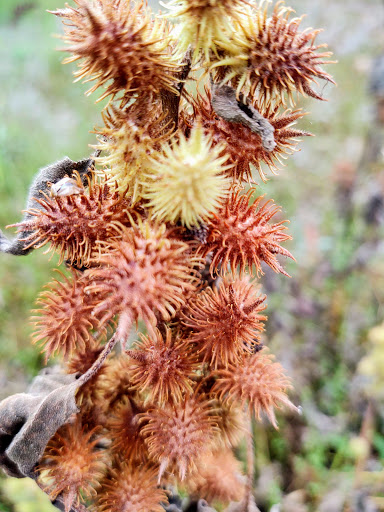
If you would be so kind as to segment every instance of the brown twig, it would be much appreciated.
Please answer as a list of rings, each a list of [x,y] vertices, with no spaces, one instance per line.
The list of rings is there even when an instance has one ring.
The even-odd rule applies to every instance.
[[[246,439],[247,445],[247,477],[246,490],[244,502],[244,512],[248,512],[251,508],[252,497],[254,476],[254,459],[255,453],[254,449],[253,426],[253,421],[251,408],[246,411],[247,425],[247,435]]]
[[[111,352],[119,340],[118,336],[116,331],[115,333],[108,342],[99,356],[89,369],[79,378],[81,385],[85,384],[89,380],[97,373],[107,357]]]
[[[372,444],[373,435],[375,431],[374,426],[374,408],[372,403],[373,402],[369,400],[364,414],[359,437],[366,441],[369,448],[371,448]],[[363,471],[369,454],[367,449],[367,453],[357,458],[355,469],[355,479],[354,486],[357,487],[360,485],[360,476]]]
[[[190,48],[186,53],[181,64],[182,66],[181,70],[177,76],[178,84],[175,86],[178,91],[178,95],[168,90],[163,89],[161,92],[161,97],[163,105],[163,109],[167,114],[167,125],[172,123],[174,127],[174,131],[176,131],[178,127],[178,118],[179,106],[181,97],[186,80],[189,74],[191,69],[192,59],[192,51]]]

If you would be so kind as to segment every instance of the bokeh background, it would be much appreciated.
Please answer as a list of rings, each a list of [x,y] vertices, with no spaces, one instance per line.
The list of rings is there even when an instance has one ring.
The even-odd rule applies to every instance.
[[[279,174],[260,186],[260,191],[281,205],[294,240],[286,245],[298,261],[286,264],[291,280],[268,271],[262,281],[268,300],[268,320],[265,341],[293,379],[292,400],[302,407],[302,416],[279,415],[280,431],[275,431],[266,424],[257,425],[255,432],[256,499],[261,512],[372,512],[384,510],[384,258],[384,2],[377,0],[321,0],[293,0],[289,3],[299,16],[306,14],[301,26],[324,28],[317,42],[327,42],[339,64],[326,67],[339,86],[319,84],[319,89],[328,101],[303,100],[299,106],[310,113],[296,127],[312,132],[316,136],[304,138]],[[88,155],[95,136],[88,132],[101,123],[101,104],[94,105],[96,97],[85,97],[86,85],[72,83],[73,66],[60,64],[64,54],[55,51],[63,43],[52,35],[61,33],[60,21],[46,11],[65,6],[58,0],[0,0],[0,227],[19,221],[31,179],[38,169],[66,155],[76,161]],[[51,277],[57,261],[39,250],[24,258],[0,255],[0,399],[24,389],[43,364],[39,350],[30,344],[30,311],[41,288]],[[48,500],[36,490],[33,482],[0,478],[0,512],[47,512],[52,509]]]

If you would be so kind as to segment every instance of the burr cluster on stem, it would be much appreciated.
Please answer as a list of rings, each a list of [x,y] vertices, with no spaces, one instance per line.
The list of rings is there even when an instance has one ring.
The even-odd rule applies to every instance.
[[[248,460],[248,484],[232,449],[253,429],[245,426],[244,417],[259,421],[266,417],[277,428],[276,411],[283,407],[297,410],[288,397],[291,382],[280,363],[274,361],[265,334],[267,298],[262,292],[261,278],[267,265],[283,278],[289,277],[283,259],[293,258],[286,243],[291,239],[280,207],[260,193],[255,179],[267,180],[265,167],[273,172],[309,133],[292,126],[305,114],[294,106],[300,95],[323,99],[312,87],[317,79],[333,81],[320,65],[328,63],[330,54],[314,43],[318,30],[300,30],[301,18],[290,18],[291,11],[279,0],[270,13],[266,3],[249,0],[170,0],[163,14],[152,13],[145,0],[75,0],[75,5],[52,12],[63,21],[68,64],[77,61],[76,80],[94,81],[87,94],[97,91],[100,99],[109,99],[101,115],[104,125],[94,128],[96,154],[82,178],[70,175],[52,185],[51,192],[37,198],[24,221],[18,224],[19,235],[25,234],[25,251],[48,245],[71,270],[60,280],[52,281],[41,294],[33,319],[33,341],[39,342],[46,357],[61,355],[68,374],[76,374],[81,385],[77,394],[78,414],[61,427],[49,442],[36,470],[40,484],[53,499],[59,497],[67,512],[83,503],[99,512],[126,511],[159,512],[166,507],[168,487],[176,485],[191,496],[224,503],[233,500],[251,502],[252,460]],[[295,110],[286,109],[287,100]]]

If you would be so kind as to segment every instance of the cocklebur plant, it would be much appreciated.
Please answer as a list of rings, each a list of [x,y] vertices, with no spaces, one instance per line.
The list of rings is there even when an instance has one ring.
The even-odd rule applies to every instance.
[[[68,62],[78,62],[75,79],[94,82],[88,93],[109,101],[102,113],[104,126],[95,127],[94,155],[76,164],[67,158],[41,170],[33,185],[24,218],[18,225],[16,242],[10,242],[0,233],[0,251],[7,252],[16,243],[18,256],[45,245],[47,252],[58,252],[66,266],[40,294],[33,316],[33,338],[48,359],[59,354],[68,381],[37,398],[29,393],[0,405],[2,466],[11,475],[32,477],[65,512],[89,509],[100,511],[162,511],[178,492],[198,501],[198,509],[210,508],[205,501],[225,503],[239,501],[245,511],[252,506],[252,422],[265,416],[277,429],[276,408],[297,409],[287,396],[292,382],[265,345],[266,299],[260,284],[265,266],[289,278],[281,257],[293,257],[284,244],[290,237],[279,206],[259,193],[256,179],[266,180],[268,171],[274,174],[280,162],[296,149],[299,137],[311,134],[292,126],[305,114],[299,109],[285,109],[303,94],[322,99],[311,87],[316,79],[333,80],[321,67],[331,55],[314,42],[318,30],[300,30],[300,18],[291,18],[291,10],[280,1],[273,7],[250,0],[171,0],[162,14],[154,14],[143,0],[75,0],[75,4],[53,12],[63,23]],[[243,475],[233,450],[244,436],[248,439],[247,475]],[[53,403],[64,408],[59,424],[50,420]],[[36,444],[26,464],[23,445]],[[43,416],[50,435],[39,434]],[[130,343],[136,328],[139,340]]]

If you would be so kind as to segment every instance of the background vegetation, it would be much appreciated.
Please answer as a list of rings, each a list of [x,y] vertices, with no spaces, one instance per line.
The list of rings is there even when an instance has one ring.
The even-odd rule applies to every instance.
[[[279,432],[260,424],[256,432],[257,501],[261,510],[279,512],[384,510],[384,391],[384,333],[381,327],[371,330],[383,322],[384,286],[383,234],[384,152],[384,128],[378,120],[380,106],[367,85],[375,57],[384,54],[384,5],[378,0],[363,2],[293,0],[290,4],[299,15],[307,13],[303,25],[326,28],[318,40],[327,42],[339,63],[327,69],[339,84],[337,88],[327,85],[322,92],[329,102],[309,102],[310,116],[297,125],[317,135],[300,142],[301,151],[295,154],[277,176],[260,185],[261,190],[283,207],[284,217],[291,220],[290,231],[294,239],[287,248],[295,255],[298,263],[286,263],[292,280],[268,272],[262,280],[269,299],[266,342],[294,379],[293,401],[303,407],[302,417],[281,416]],[[61,66],[62,55],[54,50],[63,44],[50,36],[61,32],[60,23],[45,10],[64,6],[57,0],[1,0],[0,5],[0,228],[19,220],[30,182],[37,169],[66,155],[75,160],[85,157],[95,136],[89,133],[100,121],[100,107],[84,95],[86,85],[72,85],[71,66]],[[49,262],[42,249],[24,258],[1,255],[0,263],[0,398],[23,390],[44,363],[37,348],[30,345],[28,319],[37,294],[50,277],[57,260],[54,256]],[[0,511],[30,512],[50,509],[50,504],[43,505],[31,483],[0,480]]]

